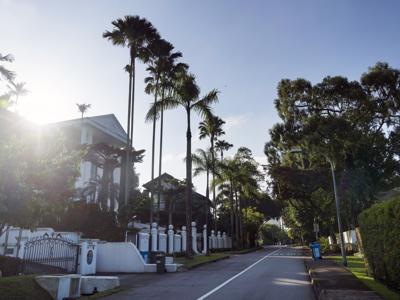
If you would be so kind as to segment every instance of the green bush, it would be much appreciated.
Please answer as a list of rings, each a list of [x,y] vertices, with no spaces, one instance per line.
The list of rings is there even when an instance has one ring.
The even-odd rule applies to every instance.
[[[365,255],[367,259],[369,270],[375,279],[379,280],[396,289],[400,289],[400,198],[398,197],[385,202],[377,204],[366,210],[361,213],[358,218]]]

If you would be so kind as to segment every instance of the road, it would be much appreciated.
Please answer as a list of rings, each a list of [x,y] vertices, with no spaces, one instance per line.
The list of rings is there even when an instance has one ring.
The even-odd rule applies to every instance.
[[[288,300],[315,299],[308,276],[306,272],[301,254],[298,250],[289,247],[270,248],[247,254],[233,256],[232,258],[209,264],[189,271],[159,275],[160,274],[133,274],[121,276],[121,284],[126,290],[102,299],[113,300],[144,299],[181,300],[201,300],[205,299],[209,300],[270,299]]]

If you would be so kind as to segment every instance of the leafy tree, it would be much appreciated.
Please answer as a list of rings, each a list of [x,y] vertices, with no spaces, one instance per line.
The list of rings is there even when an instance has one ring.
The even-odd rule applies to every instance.
[[[50,224],[56,224],[69,201],[75,196],[74,183],[79,174],[78,168],[79,156],[78,152],[67,150],[61,137],[45,136],[39,138],[34,134],[26,133],[25,138],[11,137],[3,141],[3,145],[0,149],[0,200],[1,217],[0,222],[0,229],[4,228],[5,224],[28,227],[35,227],[45,223]]]
[[[343,76],[327,77],[315,85],[304,79],[289,80],[284,78],[278,85],[278,95],[275,105],[282,122],[275,125],[270,131],[271,141],[266,144],[265,151],[269,162],[268,167],[273,194],[285,205],[298,212],[289,214],[311,235],[311,226],[303,223],[301,218],[306,210],[311,214],[334,214],[330,205],[326,205],[326,212],[318,211],[314,202],[317,198],[321,201],[328,201],[327,194],[332,195],[332,187],[329,174],[330,162],[334,165],[338,179],[339,194],[342,201],[341,210],[346,228],[352,228],[357,225],[356,216],[375,201],[375,195],[380,191],[389,189],[397,185],[399,181],[398,171],[399,163],[395,156],[395,143],[396,131],[400,118],[400,71],[392,68],[387,63],[378,63],[363,74],[360,81],[350,81]],[[305,182],[298,177],[300,173],[320,183],[318,187],[310,181]],[[292,149],[302,149],[300,154],[292,153]],[[286,183],[282,177],[283,170],[285,174]],[[294,189],[295,184],[300,188]],[[327,216],[328,220],[334,219]],[[324,177],[325,183],[321,182]]]
[[[289,241],[289,237],[287,233],[282,229],[275,225],[266,223],[261,226],[261,233],[264,244],[278,244],[276,243],[287,244]]]

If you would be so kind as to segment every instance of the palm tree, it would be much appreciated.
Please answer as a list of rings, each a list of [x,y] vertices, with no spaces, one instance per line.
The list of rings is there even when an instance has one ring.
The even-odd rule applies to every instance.
[[[95,192],[99,186],[98,202],[100,203],[102,210],[110,209],[110,211],[114,211],[116,201],[118,192],[118,184],[114,183],[114,170],[121,166],[122,159],[126,150],[103,143],[98,143],[86,146],[86,152],[83,158],[86,161],[88,161],[98,168],[103,170],[101,178],[92,178],[87,187],[83,191],[83,195],[89,196],[90,192]],[[142,162],[144,150],[137,151],[131,148],[130,158],[135,162]],[[108,208],[108,202],[110,205]]]
[[[233,147],[233,144],[231,144],[224,140],[217,140],[215,144],[215,150],[220,152],[220,157],[222,162],[223,160],[223,152],[228,150]]]
[[[148,46],[151,54],[148,69],[150,76],[145,78],[146,87],[145,92],[149,94],[154,93],[154,102],[156,104],[161,93],[161,101],[165,96],[165,91],[170,86],[174,76],[179,71],[186,70],[188,65],[181,63],[175,65],[175,61],[182,56],[182,52],[171,52],[174,48],[172,44],[162,39],[155,40]],[[154,180],[155,147],[156,115],[153,119],[152,154],[151,179]],[[161,185],[161,179],[162,167],[161,163],[162,159],[162,149],[163,127],[163,110],[161,113],[160,140],[159,163],[159,185]],[[157,219],[159,219],[159,210],[161,186],[159,186],[158,202]],[[151,205],[150,214],[150,223],[153,219],[153,201]],[[152,200],[154,196],[152,193]]]
[[[212,162],[212,154],[210,150],[206,151],[202,149],[197,149],[195,154],[192,155],[192,160],[195,166],[194,172],[193,174],[195,177],[201,174],[205,173],[206,175],[206,196],[207,200],[205,206],[205,217],[207,228],[209,228],[208,223],[208,219],[209,209],[208,205],[209,197],[209,187],[210,177],[209,175],[213,165]]]
[[[77,106],[79,111],[81,112],[81,118],[82,120],[84,115],[91,106],[91,104],[87,104],[83,103],[82,104],[76,103]]]
[[[129,149],[132,148],[133,138],[134,107],[134,103],[136,60],[138,58],[145,62],[149,60],[149,51],[148,46],[152,41],[160,38],[160,37],[157,31],[150,22],[145,19],[138,16],[125,16],[124,18],[120,18],[111,22],[114,27],[112,31],[107,31],[103,33],[103,37],[111,41],[115,45],[126,47],[130,49],[129,78],[128,107],[127,134],[126,160],[127,164],[125,167],[125,178],[124,201],[126,206],[128,202],[129,186],[129,167],[128,165],[131,160],[129,158]]]
[[[26,83],[24,82],[17,83],[15,82],[11,82],[8,86],[8,87],[10,91],[9,93],[11,97],[15,95],[15,99],[13,103],[16,107],[18,105],[18,101],[20,96],[24,96],[28,94],[28,90],[25,87]]]
[[[0,64],[0,80],[2,76],[6,81],[12,82],[13,81],[15,77],[15,73],[9,70],[4,66]],[[14,61],[14,57],[10,54],[5,55],[3,56],[0,52],[0,62],[12,62]]]
[[[163,109],[173,109],[179,107],[183,107],[186,113],[187,128],[186,135],[187,146],[186,149],[186,189],[185,193],[186,215],[186,225],[188,229],[191,228],[192,214],[192,160],[191,141],[192,137],[191,128],[191,112],[194,111],[204,117],[205,117],[211,114],[211,110],[210,105],[218,101],[218,90],[213,90],[200,99],[200,90],[195,81],[194,75],[185,73],[182,73],[174,85],[174,90],[172,95],[153,105],[149,111],[146,117],[147,120],[152,120],[156,114],[157,118]],[[191,239],[188,237],[186,256],[188,257],[192,257],[192,246]]]
[[[200,140],[209,137],[210,141],[210,149],[212,157],[212,170],[211,168],[212,173],[213,181],[215,181],[215,152],[214,145],[216,138],[226,133],[222,129],[222,125],[226,123],[222,119],[217,116],[210,115],[205,118],[205,121],[200,122],[199,129],[200,131],[199,136]],[[217,226],[216,218],[217,214],[216,209],[217,211],[215,184],[213,184],[213,195],[214,215],[215,223],[214,221],[215,231],[217,230],[216,226]]]

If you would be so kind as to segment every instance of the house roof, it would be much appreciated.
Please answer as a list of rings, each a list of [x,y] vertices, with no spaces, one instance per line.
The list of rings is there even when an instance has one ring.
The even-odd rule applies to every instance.
[[[87,124],[96,128],[104,132],[120,141],[122,143],[126,143],[127,135],[124,129],[114,114],[109,114],[105,115],[102,115],[90,117],[87,117],[75,119],[63,121],[51,124],[49,125],[64,126],[81,126],[82,123]]]
[[[151,191],[158,190],[159,179],[160,177],[161,178],[162,190],[174,190],[178,189],[180,185],[184,185],[184,182],[178,179],[167,173],[162,173],[161,177],[159,176],[148,182],[142,185],[144,188]]]
[[[182,180],[180,180],[167,173],[163,173],[161,176],[162,191],[171,191],[176,190],[180,187],[184,188],[186,183]],[[159,177],[157,177],[152,180],[142,185],[146,190],[153,191],[157,191],[158,189],[158,181]],[[194,200],[199,199],[197,200],[205,201],[208,199],[203,195],[197,192],[192,189],[192,195]],[[182,194],[183,199],[184,197],[184,190],[182,190],[178,192],[178,194]],[[209,198],[208,201],[210,201]]]

